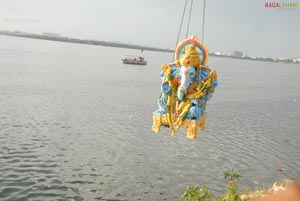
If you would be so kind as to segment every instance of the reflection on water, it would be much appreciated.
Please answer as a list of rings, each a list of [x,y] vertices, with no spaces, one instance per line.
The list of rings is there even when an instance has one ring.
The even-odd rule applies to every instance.
[[[208,115],[207,130],[199,135],[199,139],[195,141],[188,140],[183,129],[174,138],[170,137],[170,131],[164,128],[160,134],[155,134],[151,131],[152,113],[155,109],[160,87],[159,73],[161,64],[171,62],[172,54],[146,51],[142,53],[148,61],[148,66],[135,66],[122,64],[120,59],[123,54],[139,54],[138,50],[131,50],[44,41],[0,36],[0,200],[174,200],[178,200],[186,185],[191,184],[205,185],[213,189],[214,193],[219,193],[225,186],[222,175],[224,170],[233,168],[241,173],[240,186],[252,188],[271,185],[275,181],[287,177],[300,175],[299,165],[300,97],[299,91],[300,81],[300,69],[298,65],[225,59],[211,57],[209,63],[211,67],[218,70],[220,85],[207,108]],[[285,168],[285,172],[276,172],[276,168]]]

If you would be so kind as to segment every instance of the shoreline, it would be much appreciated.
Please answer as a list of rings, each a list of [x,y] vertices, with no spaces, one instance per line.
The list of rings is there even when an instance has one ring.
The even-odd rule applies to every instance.
[[[152,51],[161,52],[167,52],[172,53],[175,51],[174,50],[163,48],[152,47],[137,45],[128,44],[113,42],[106,41],[90,40],[86,40],[74,38],[64,37],[54,37],[37,34],[18,32],[0,31],[0,35],[15,37],[17,37],[35,39],[52,41],[61,42],[71,43],[82,44],[100,46],[115,47],[117,48],[136,49]],[[260,61],[273,62],[275,63],[300,64],[300,59],[288,59],[278,58],[258,57],[254,57],[245,55],[239,56],[231,55],[216,53],[208,53],[209,56],[215,57],[228,58],[245,60]]]

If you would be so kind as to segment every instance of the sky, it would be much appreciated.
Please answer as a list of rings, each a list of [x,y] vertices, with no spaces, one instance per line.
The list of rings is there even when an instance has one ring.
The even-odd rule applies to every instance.
[[[184,6],[186,0],[25,0],[0,0],[0,30],[16,30],[41,34],[47,32],[59,33],[64,36],[85,39],[90,39],[111,41],[164,48],[175,48]],[[226,53],[231,53],[235,51],[241,51],[247,55],[258,56],[293,58],[300,58],[300,0],[278,0],[274,1],[258,0],[206,0],[206,4],[204,36],[204,43],[210,52],[220,51]],[[188,36],[195,35],[201,40],[202,36],[203,6],[204,0],[193,0]],[[294,2],[298,4],[297,8],[293,9],[265,8],[265,2]],[[191,0],[189,0],[180,36],[180,41],[186,37],[188,16]]]

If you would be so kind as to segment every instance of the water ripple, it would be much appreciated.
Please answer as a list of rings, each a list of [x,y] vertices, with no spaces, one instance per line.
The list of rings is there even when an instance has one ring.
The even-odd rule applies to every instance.
[[[171,58],[171,54],[163,53],[145,52],[150,64],[145,67],[122,65],[118,59],[120,55],[131,50],[58,43],[25,39],[20,39],[17,46],[9,39],[0,38],[1,44],[0,50],[6,57],[1,59],[0,90],[0,199],[10,201],[37,200],[76,200],[177,200],[188,184],[207,185],[215,193],[220,193],[226,186],[223,180],[223,170],[236,168],[242,176],[239,182],[242,187],[257,187],[252,183],[256,181],[266,186],[286,176],[299,176],[299,143],[300,101],[299,92],[299,69],[283,64],[289,71],[282,71],[282,65],[262,63],[214,58],[210,62],[220,73],[220,86],[207,108],[208,115],[206,131],[199,133],[199,139],[195,141],[188,140],[183,127],[173,139],[168,129],[162,128],[160,134],[155,134],[151,131],[152,119],[152,111],[155,110],[161,82],[159,78],[160,64]],[[281,166],[287,170],[282,175],[274,170]],[[2,44],[7,44],[11,50],[4,52]],[[39,49],[31,49],[33,42]],[[272,79],[266,80],[272,70]],[[99,57],[104,51],[106,56]],[[290,142],[283,142],[287,137]]]

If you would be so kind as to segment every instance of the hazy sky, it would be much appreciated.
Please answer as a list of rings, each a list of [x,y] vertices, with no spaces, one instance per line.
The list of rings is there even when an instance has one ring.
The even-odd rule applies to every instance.
[[[174,48],[176,41],[185,0],[0,0],[0,30],[18,30],[37,33],[50,32],[60,33],[65,36],[113,41],[166,48]],[[206,0],[206,14],[204,42],[208,48],[209,52],[218,51],[229,53],[236,50],[252,55],[286,57],[293,57],[300,58],[300,0],[289,1],[278,0],[269,2],[298,2],[297,9],[287,10],[275,8],[265,8],[265,0]],[[189,35],[194,34],[201,40],[203,0],[194,0]],[[185,36],[187,24],[184,23],[181,39]],[[188,14],[185,19],[187,22]]]

